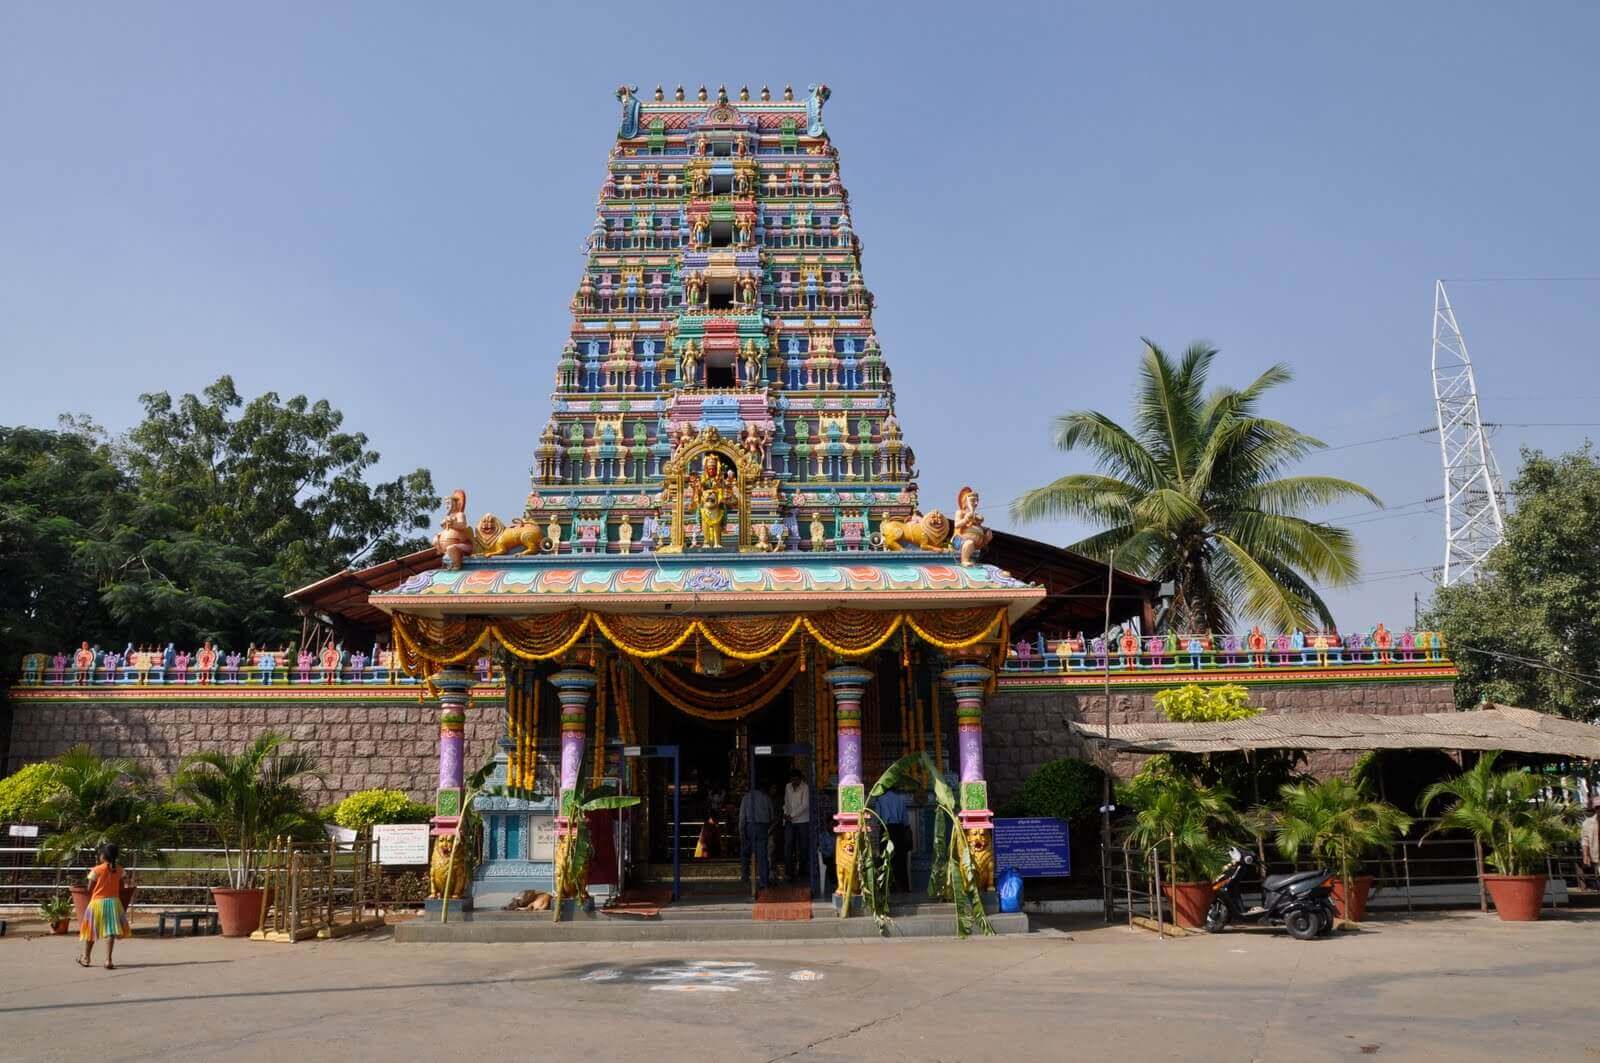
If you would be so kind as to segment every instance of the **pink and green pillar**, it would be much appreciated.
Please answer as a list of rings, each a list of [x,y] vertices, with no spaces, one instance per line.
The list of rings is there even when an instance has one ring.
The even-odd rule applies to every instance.
[[[862,773],[861,714],[866,690],[873,677],[873,672],[859,666],[846,664],[829,669],[822,675],[834,695],[837,745],[837,808],[834,831],[837,835],[853,834],[858,828],[866,801]]]
[[[984,665],[968,661],[960,661],[943,670],[941,677],[954,694],[960,769],[959,798],[960,804],[959,817],[966,830],[990,830],[993,825],[984,773],[982,716],[989,684],[993,676],[992,670]]]
[[[435,834],[452,833],[462,813],[464,778],[464,731],[471,679],[466,669],[460,666],[446,666],[433,676],[431,682],[437,692],[440,729],[439,740],[439,768],[433,828]]]
[[[555,687],[561,708],[560,725],[561,756],[560,769],[560,792],[557,805],[558,811],[565,807],[565,795],[578,788],[584,754],[588,712],[597,684],[596,673],[586,668],[568,667],[549,676],[549,682]],[[566,829],[565,816],[557,814],[557,829]]]

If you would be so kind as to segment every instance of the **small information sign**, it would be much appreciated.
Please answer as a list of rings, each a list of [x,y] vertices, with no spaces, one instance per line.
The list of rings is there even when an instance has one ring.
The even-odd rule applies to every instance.
[[[428,823],[416,824],[381,824],[372,826],[372,835],[377,844],[377,860],[385,866],[406,866],[427,865],[429,861],[429,845],[430,827]]]
[[[36,825],[24,825],[12,824],[9,829],[9,835],[12,837],[37,837],[39,833],[39,827]]]
[[[1070,853],[1067,824],[1062,820],[1044,817],[998,818],[994,820],[995,865],[997,869],[1011,868],[1024,877],[1057,877],[1070,875]]]
[[[530,859],[537,861],[553,861],[555,857],[556,839],[555,821],[553,816],[538,815],[530,817]]]

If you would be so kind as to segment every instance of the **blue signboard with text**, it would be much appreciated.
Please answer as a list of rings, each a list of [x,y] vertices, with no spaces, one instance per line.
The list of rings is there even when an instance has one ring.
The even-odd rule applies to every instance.
[[[1070,854],[1067,823],[1059,819],[1043,817],[995,818],[993,832],[996,869],[1011,868],[1024,877],[1057,877],[1070,875]]]

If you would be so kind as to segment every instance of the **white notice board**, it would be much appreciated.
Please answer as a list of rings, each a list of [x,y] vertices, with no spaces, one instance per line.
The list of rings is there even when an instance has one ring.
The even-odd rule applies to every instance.
[[[556,831],[554,817],[547,815],[535,815],[529,817],[530,833],[529,859],[537,861],[550,861],[555,859]]]
[[[416,824],[382,824],[372,826],[372,837],[378,844],[376,857],[379,862],[386,866],[428,865],[429,860],[429,845],[430,827],[428,823]]]

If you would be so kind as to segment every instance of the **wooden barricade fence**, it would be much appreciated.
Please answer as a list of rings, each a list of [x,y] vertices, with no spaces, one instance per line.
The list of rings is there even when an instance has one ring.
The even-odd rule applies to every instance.
[[[252,940],[291,942],[315,938],[327,939],[376,928],[386,922],[379,911],[381,867],[376,857],[377,843],[365,835],[352,842],[327,841],[299,842],[280,837],[273,840],[262,861],[263,895],[260,928],[251,935]]]

